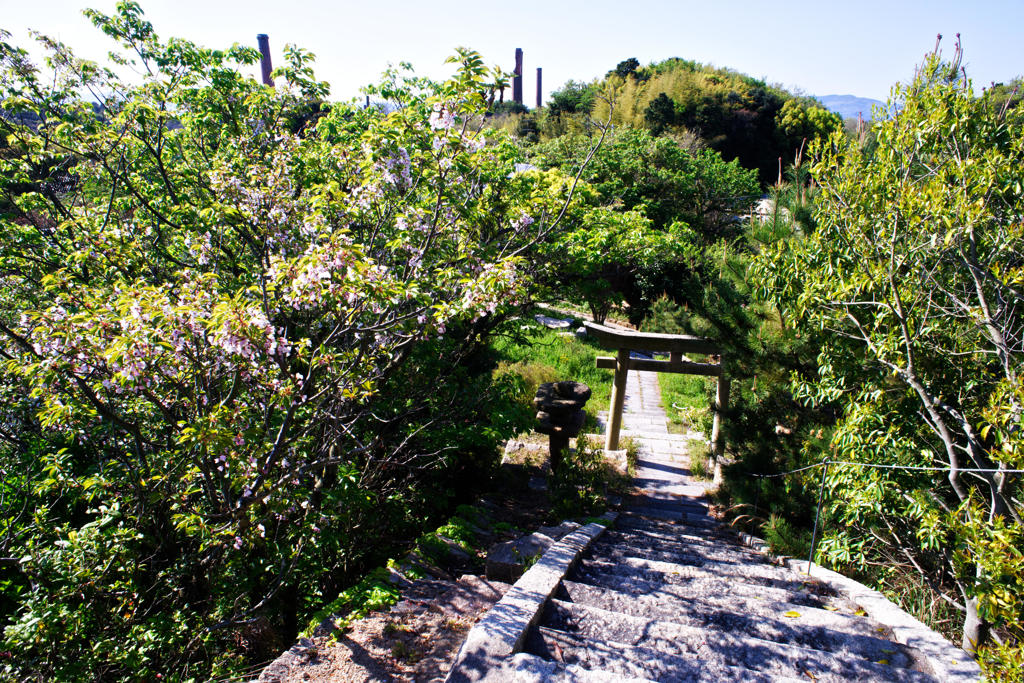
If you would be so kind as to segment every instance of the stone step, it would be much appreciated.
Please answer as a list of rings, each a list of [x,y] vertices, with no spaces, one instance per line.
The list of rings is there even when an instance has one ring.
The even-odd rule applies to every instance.
[[[613,641],[634,647],[642,647],[674,655],[693,656],[706,663],[750,669],[775,676],[805,677],[817,681],[826,681],[935,682],[931,676],[905,668],[912,661],[894,645],[890,657],[883,663],[872,662],[850,653],[840,657],[834,652],[824,652],[799,646],[768,641],[733,632],[712,632],[671,622],[621,614],[579,604],[552,600],[546,609],[541,624],[546,628],[564,632],[585,640]]]
[[[654,540],[677,541],[707,541],[712,540],[717,544],[726,544],[740,548],[746,548],[738,543],[736,534],[731,531],[728,527],[719,525],[713,528],[703,527],[692,527],[679,523],[657,524],[644,523],[648,521],[625,520],[622,524],[616,524],[612,529],[627,534],[633,534]]]
[[[642,517],[630,511],[621,512],[613,528],[619,531],[644,534],[649,536],[670,539],[686,535],[701,537],[714,536],[724,538],[730,538],[735,543],[736,536],[729,527],[720,523],[708,514],[700,515],[702,520],[712,522],[713,525],[703,524],[692,526],[682,522]]]
[[[641,441],[661,441],[674,444],[686,445],[692,440],[704,440],[702,435],[698,438],[695,433],[685,434],[677,434],[673,433],[663,434],[659,433],[648,438],[640,437]],[[589,440],[603,442],[607,434],[589,433],[585,435]],[[602,419],[602,411],[598,411],[597,418]],[[620,435],[623,434],[620,430]]]
[[[499,680],[506,680],[518,683],[658,683],[647,678],[625,677],[610,672],[589,670],[577,665],[565,665],[558,662],[548,660],[536,655],[521,651],[512,657],[498,676]]]
[[[767,640],[835,652],[853,652],[873,661],[888,659],[894,648],[893,643],[883,639],[890,635],[888,630],[865,617],[856,617],[805,606],[791,612],[792,618],[786,617],[787,610],[764,609],[754,601],[737,600],[730,606],[698,602],[667,601],[658,596],[636,596],[605,588],[563,580],[557,598],[634,616],[671,621],[687,626],[739,633]]]
[[[705,515],[689,513],[683,510],[668,510],[654,507],[642,506],[634,506],[629,511],[635,514],[644,517],[667,522],[682,522],[689,526],[696,528],[715,529],[721,526],[719,522]]]
[[[594,560],[612,564],[618,564],[638,559],[645,554],[643,550],[629,550],[606,545],[598,548],[594,548],[590,558]],[[664,564],[670,562],[681,566],[702,567],[715,564],[717,559],[693,553],[673,555],[670,559],[656,560]]]
[[[621,512],[616,525],[623,528],[630,527],[655,528],[666,528],[684,526],[677,521],[667,520],[661,518],[644,516],[640,511],[633,509],[627,509]],[[704,519],[716,522],[716,528],[722,525],[709,516],[705,516]],[[690,496],[691,500],[701,500],[698,497]]]
[[[678,534],[672,535],[660,532],[652,532],[636,529],[612,529],[605,535],[609,539],[613,539],[618,543],[633,547],[658,549],[683,553],[691,552],[714,552],[747,558],[751,561],[766,562],[768,558],[763,554],[737,543],[731,535],[724,534],[713,537],[706,534],[693,534],[683,527]]]
[[[593,555],[598,556],[606,551],[610,558],[630,556],[665,562],[678,562],[682,564],[694,564],[684,558],[693,557],[720,560],[727,563],[768,564],[768,558],[749,549],[736,545],[731,538],[698,537],[697,541],[686,543],[674,542],[627,531],[618,533],[612,538],[606,539],[602,538],[602,544],[593,548]]]
[[[570,580],[613,589],[636,595],[653,594],[668,596],[674,599],[689,599],[694,596],[727,595],[741,596],[751,600],[767,600],[777,602],[788,602],[794,605],[822,608],[832,607],[845,613],[855,613],[858,607],[847,601],[825,597],[802,591],[788,590],[723,578],[712,573],[707,577],[690,579],[686,581],[675,583],[660,582],[625,576],[591,571],[582,566],[569,576]]]
[[[664,415],[658,415],[651,411],[642,408],[630,410],[624,410],[623,415],[623,422],[632,424],[638,426],[645,427],[649,425],[657,427],[665,427],[666,420]]]
[[[641,507],[633,507],[632,511],[647,517],[652,517],[665,520],[682,521],[686,519],[686,513],[679,510],[665,510],[657,508]]]
[[[691,528],[694,532],[716,530],[722,528],[722,523],[706,515],[689,514],[685,513],[667,515],[655,508],[632,508],[622,515],[622,528],[629,528],[638,525],[644,528],[649,528],[653,525],[666,525],[685,526]]]
[[[584,559],[582,565],[594,571],[643,579],[654,582],[675,583],[684,583],[693,578],[706,577],[715,577],[795,591],[807,591],[827,595],[833,594],[825,586],[808,577],[769,564],[731,565],[716,565],[712,563],[693,565],[656,561],[633,557],[624,557],[613,560],[593,557]]]
[[[682,453],[683,446],[668,441],[653,439],[641,439],[641,452],[637,462],[638,469],[649,470],[649,474],[661,474],[663,479],[667,476],[677,485],[689,486],[683,478],[689,473],[688,461],[684,461],[679,457]]]
[[[669,493],[661,494],[649,493],[644,495],[634,495],[626,502],[631,507],[650,508],[676,510],[692,514],[707,516],[708,512],[708,507],[706,503],[678,496],[673,496]]]
[[[661,681],[693,683],[766,683],[778,681],[793,682],[801,679],[771,676],[747,669],[702,661],[694,656],[674,655],[643,647],[639,647],[602,639],[584,639],[571,634],[543,627],[538,627],[531,630],[527,638],[526,647],[528,652],[570,665],[577,665],[590,670],[597,670],[623,677],[638,677]]]
[[[688,513],[708,516],[708,506],[706,501],[702,496],[696,495],[691,488],[665,483],[664,479],[650,478],[645,478],[643,482],[634,479],[638,486],[642,484],[645,488],[636,490],[626,502],[628,507],[663,507],[670,504],[678,506]]]
[[[614,542],[602,538],[600,542],[594,544],[591,551],[594,557],[606,558],[613,561],[625,557],[642,557],[649,560],[694,565],[700,565],[712,562],[727,564],[764,564],[764,558],[755,558],[737,549],[726,546],[717,548],[710,546],[695,546],[685,549],[681,547],[660,547],[656,545],[624,541]]]
[[[633,435],[633,438],[650,450],[665,451],[680,454],[684,453],[689,443],[689,439],[687,439],[681,435],[674,434],[667,432],[667,422],[663,419],[661,424],[666,425],[666,431],[647,434]]]
[[[669,523],[664,527],[626,522],[625,524],[613,526],[611,530],[628,537],[635,538],[638,543],[656,547],[662,543],[670,544],[674,543],[690,546],[711,547],[719,549],[734,549],[742,553],[756,555],[768,560],[766,556],[739,543],[735,534],[725,526],[694,526],[681,523]]]
[[[785,591],[772,597],[751,595],[750,584],[747,590],[715,592],[716,584],[710,584],[711,592],[702,591],[710,585],[702,583],[667,586],[668,591],[656,586],[650,592],[638,592],[635,585],[615,585],[609,581],[591,583],[574,578],[566,580],[558,594],[578,602],[608,609],[622,601],[631,599],[633,603],[641,607],[653,602],[659,603],[658,612],[650,612],[650,616],[690,622],[702,620],[708,614],[737,614],[750,617],[762,617],[790,625],[799,622],[800,626],[824,627],[846,632],[873,637],[878,635],[878,624],[856,614],[857,609],[826,609],[820,604],[805,604],[811,600],[799,602],[789,599],[797,596]]]
[[[761,553],[736,543],[735,538],[726,533],[715,536],[689,533],[687,529],[681,527],[678,533],[666,533],[658,531],[647,531],[639,529],[611,529],[603,536],[609,539],[614,538],[618,542],[636,547],[647,547],[677,550],[681,552],[695,552],[706,550],[737,553],[754,561],[764,562],[768,559]]]
[[[680,501],[703,505],[707,504],[705,487],[684,484],[668,480],[664,477],[654,476],[661,473],[656,471],[646,470],[633,479],[637,494],[647,494],[656,493],[660,495],[670,494]]]
[[[667,424],[664,431],[653,432],[644,427],[633,427],[624,421],[623,426],[620,432],[620,437],[631,437],[640,441],[660,441],[672,436],[667,430]]]

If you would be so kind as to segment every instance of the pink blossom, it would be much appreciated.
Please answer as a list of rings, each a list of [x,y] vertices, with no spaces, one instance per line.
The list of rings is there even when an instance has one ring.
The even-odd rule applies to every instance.
[[[429,118],[429,124],[433,129],[438,130],[451,128],[455,122],[454,114],[442,103],[434,104],[433,111]]]

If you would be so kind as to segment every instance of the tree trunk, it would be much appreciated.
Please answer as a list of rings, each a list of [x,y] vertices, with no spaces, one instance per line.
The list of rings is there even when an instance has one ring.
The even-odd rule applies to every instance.
[[[976,654],[977,649],[987,643],[990,632],[990,625],[982,620],[978,613],[978,597],[965,598],[966,611],[961,648],[973,655]]]

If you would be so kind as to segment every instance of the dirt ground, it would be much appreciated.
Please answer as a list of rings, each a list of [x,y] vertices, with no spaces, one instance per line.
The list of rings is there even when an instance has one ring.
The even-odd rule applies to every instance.
[[[439,682],[444,680],[468,631],[509,588],[508,584],[488,580],[482,576],[485,551],[481,551],[471,567],[437,567],[433,577],[409,582],[401,591],[402,599],[387,612],[375,612],[332,634],[325,628],[310,638],[303,638],[261,673],[258,683],[339,682]],[[537,483],[543,480],[539,459],[523,451],[505,467],[503,493],[488,496],[484,502],[492,521],[491,528],[483,540],[484,547],[527,533],[552,520],[547,491]]]
[[[267,670],[259,680],[286,683],[306,682],[440,682],[444,680],[469,629],[502,596],[509,585],[466,574],[457,581],[419,580],[405,591],[403,599],[388,612],[379,612],[354,622],[348,630],[333,637],[322,635],[304,640],[291,650],[274,672]]]

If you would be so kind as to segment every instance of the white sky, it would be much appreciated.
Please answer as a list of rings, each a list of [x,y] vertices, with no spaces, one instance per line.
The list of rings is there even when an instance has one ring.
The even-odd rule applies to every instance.
[[[257,33],[268,33],[275,66],[281,63],[281,50],[286,43],[296,44],[317,54],[317,74],[331,83],[333,99],[356,97],[360,86],[373,82],[389,62],[410,61],[421,74],[442,78],[452,70],[443,61],[460,44],[481,51],[486,61],[512,71],[515,47],[524,48],[524,101],[532,106],[535,99],[535,69],[542,66],[546,94],[570,79],[588,81],[605,73],[623,59],[636,56],[643,64],[675,56],[730,68],[812,95],[850,94],[884,100],[893,82],[907,80],[941,31],[946,52],[951,53],[954,33],[961,32],[968,74],[978,87],[1024,75],[1024,0],[804,0],[772,3],[767,0],[588,1],[534,0],[428,2],[407,0],[353,2],[348,0],[141,0],[141,4],[160,37],[180,36],[209,47],[226,47],[237,41],[255,46]],[[28,48],[27,28],[36,29],[71,45],[81,56],[101,59],[112,44],[80,14],[83,6],[112,12],[115,0],[0,0],[0,26],[14,34],[14,42]]]

